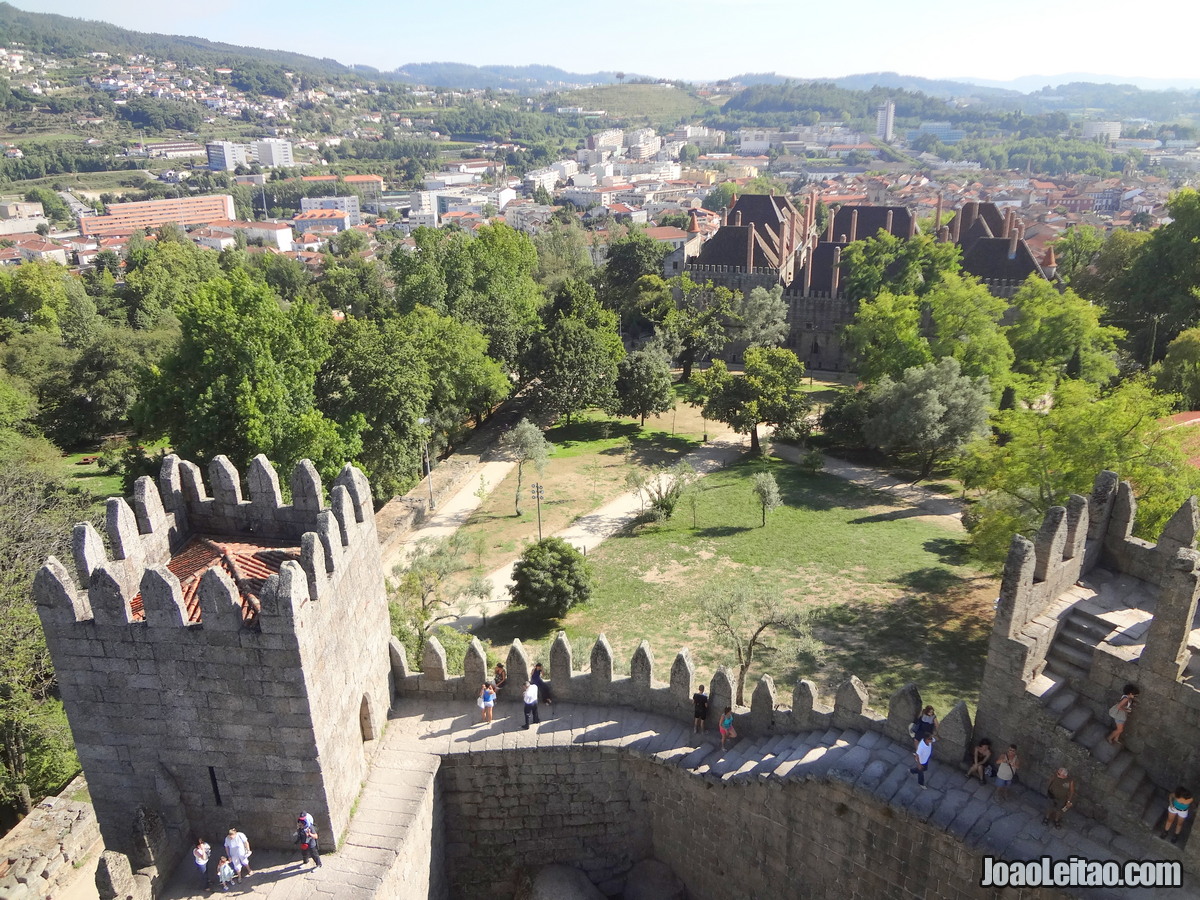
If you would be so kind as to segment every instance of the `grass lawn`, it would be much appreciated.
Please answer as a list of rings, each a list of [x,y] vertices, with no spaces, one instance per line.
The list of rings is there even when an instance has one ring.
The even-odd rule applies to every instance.
[[[837,685],[853,673],[870,687],[873,707],[885,710],[889,693],[911,680],[943,714],[955,699],[965,699],[975,707],[998,582],[968,564],[962,533],[917,516],[884,494],[864,490],[827,474],[809,474],[778,460],[746,460],[701,481],[695,528],[685,504],[668,523],[640,527],[605,542],[590,555],[597,581],[593,600],[571,611],[562,622],[540,622],[519,608],[495,616],[477,632],[500,651],[516,636],[530,646],[530,654],[546,658],[549,641],[561,626],[575,643],[579,661],[596,635],[604,631],[625,667],[640,639],[650,640],[662,681],[678,648],[690,647],[701,681],[707,682],[718,663],[732,663],[733,657],[700,622],[696,604],[703,593],[746,580],[768,587],[782,603],[809,612],[814,640],[801,642],[800,648],[765,654],[751,669],[747,697],[758,674],[771,672],[786,704],[796,679],[815,680],[829,703]],[[764,528],[751,489],[752,474],[767,469],[777,478],[785,505],[770,515]]]
[[[619,84],[580,89],[561,94],[557,106],[577,106],[589,110],[604,109],[611,118],[642,117],[651,121],[676,121],[682,118],[696,116],[709,107],[708,103],[690,93],[668,85],[646,84]]]
[[[489,485],[491,493],[461,531],[477,542],[469,560],[477,572],[489,572],[519,555],[526,544],[538,540],[537,508],[529,492],[534,481],[543,485],[542,533],[548,536],[566,527],[579,517],[628,490],[624,480],[633,465],[647,467],[672,463],[699,446],[705,427],[698,410],[678,398],[674,412],[648,418],[644,429],[637,420],[615,418],[593,411],[574,417],[571,425],[558,425],[545,433],[556,448],[543,475],[527,465],[522,486],[522,515],[515,516],[516,470],[498,485]],[[471,574],[461,573],[463,582]]]
[[[99,503],[113,496],[123,496],[124,492],[121,474],[109,474],[94,461],[84,462],[85,458],[94,460],[97,454],[97,450],[88,450],[64,455],[62,462],[62,475],[67,483],[85,490]]]

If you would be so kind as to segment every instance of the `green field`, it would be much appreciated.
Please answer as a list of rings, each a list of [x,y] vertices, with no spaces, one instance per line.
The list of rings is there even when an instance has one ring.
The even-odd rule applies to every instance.
[[[598,633],[605,633],[624,667],[641,639],[650,641],[663,680],[677,649],[691,649],[700,681],[707,681],[717,665],[733,663],[733,655],[701,623],[697,607],[703,593],[742,583],[760,584],[782,605],[807,612],[812,633],[774,653],[768,653],[751,669],[747,698],[758,675],[770,672],[786,704],[799,677],[817,682],[827,703],[844,679],[855,674],[868,685],[874,706],[885,710],[890,693],[911,680],[944,713],[956,699],[977,700],[997,582],[968,564],[962,532],[920,517],[885,494],[865,490],[826,474],[810,474],[780,460],[747,460],[701,480],[695,526],[687,503],[665,524],[642,526],[605,542],[588,556],[596,573],[594,598],[571,611],[562,622],[542,621],[518,608],[492,618],[477,633],[499,651],[515,637],[530,645],[530,653],[545,657],[552,634],[562,627],[582,655]],[[750,488],[754,472],[770,470],[778,480],[785,505],[770,515],[765,528]]]
[[[638,118],[653,122],[670,122],[697,117],[710,108],[708,103],[683,90],[664,84],[626,84],[602,86],[577,90],[561,94],[555,104],[564,107],[578,106],[588,110],[604,109],[608,116],[616,118]]]

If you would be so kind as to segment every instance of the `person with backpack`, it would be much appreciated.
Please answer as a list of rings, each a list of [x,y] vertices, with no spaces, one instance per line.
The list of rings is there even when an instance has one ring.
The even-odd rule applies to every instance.
[[[910,735],[914,741],[914,750],[926,735],[937,737],[938,721],[932,705],[927,705],[921,712],[910,727]]]
[[[314,827],[307,823],[305,819],[302,817],[297,819],[297,827],[294,842],[299,845],[302,865],[311,858],[316,869],[322,866],[319,849],[319,836]]]

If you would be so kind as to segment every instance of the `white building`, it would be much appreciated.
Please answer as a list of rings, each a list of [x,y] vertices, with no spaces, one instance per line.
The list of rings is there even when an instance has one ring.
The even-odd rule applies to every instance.
[[[339,210],[347,214],[347,223],[351,228],[362,223],[359,199],[356,195],[343,196],[309,197],[301,199],[301,210],[305,212],[313,210],[325,209]]]
[[[276,138],[268,138],[252,143],[253,152],[258,162],[265,167],[290,167],[294,165],[292,144],[288,141]]]
[[[886,142],[891,142],[894,135],[895,103],[890,100],[876,107],[876,127],[875,136]]]
[[[1100,140],[1105,143],[1112,143],[1121,137],[1121,123],[1110,121],[1092,121],[1083,123],[1082,132],[1084,140]]]
[[[528,171],[524,177],[524,183],[527,189],[531,192],[537,189],[539,186],[548,191],[553,190],[559,179],[559,173],[557,169],[553,168],[544,168]]]
[[[241,165],[246,165],[249,161],[249,149],[247,145],[224,141],[217,141],[206,144],[206,151],[209,169],[213,171],[230,171]]]

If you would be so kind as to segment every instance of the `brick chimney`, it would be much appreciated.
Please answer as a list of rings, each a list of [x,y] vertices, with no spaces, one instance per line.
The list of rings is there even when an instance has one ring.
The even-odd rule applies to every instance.
[[[889,234],[891,234],[893,225],[894,211],[889,208],[886,214],[885,227],[885,231]]]
[[[937,201],[935,213],[934,232],[936,233],[940,231],[941,225],[943,202],[943,192],[939,191],[937,197]]]
[[[834,221],[836,217],[833,210],[828,210],[828,222],[826,236],[826,241],[832,241],[834,237]]]
[[[742,223],[742,215],[740,211],[734,210],[734,216],[733,225],[736,227],[740,227]]]
[[[754,257],[755,229],[753,225],[749,225],[746,230],[747,235],[746,254],[746,270],[748,274],[753,272],[754,266]]]
[[[1013,230],[1013,225],[1015,217],[1014,211],[1012,207],[1008,207],[1006,210],[1002,235],[1001,236],[1006,238],[1010,237]]]
[[[849,237],[849,241],[853,242],[857,240],[857,229],[859,212],[857,208],[854,208],[851,213],[851,220]]]
[[[1056,257],[1053,245],[1048,247],[1042,263],[1042,269],[1047,279],[1052,280],[1056,277],[1057,269],[1057,264]]]
[[[1015,260],[1017,245],[1020,238],[1019,229],[1014,227],[1010,227],[1012,223],[1006,222],[1006,231],[1009,238],[1008,253],[1008,260]]]
[[[840,246],[835,248],[834,252],[833,267],[831,277],[831,298],[837,298],[840,282],[840,266],[842,249]]]

